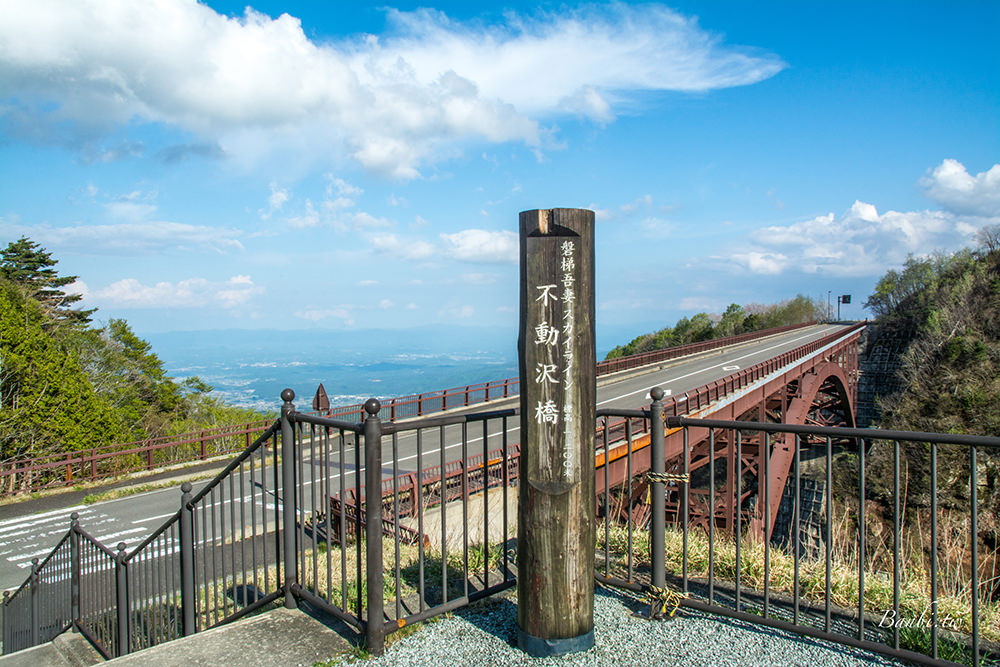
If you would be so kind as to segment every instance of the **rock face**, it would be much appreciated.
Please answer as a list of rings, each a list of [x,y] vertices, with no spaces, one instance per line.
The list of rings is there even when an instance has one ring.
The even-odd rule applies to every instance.
[[[879,419],[878,399],[892,394],[903,388],[898,374],[902,355],[910,341],[911,336],[902,336],[890,333],[876,325],[869,325],[862,341],[859,363],[858,399],[856,409],[857,426],[861,428],[868,428]]]

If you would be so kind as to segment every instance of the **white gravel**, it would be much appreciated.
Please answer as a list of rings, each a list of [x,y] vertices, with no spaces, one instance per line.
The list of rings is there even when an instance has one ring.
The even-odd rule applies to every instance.
[[[897,665],[901,663],[859,650],[725,618],[682,609],[675,618],[665,621],[650,621],[633,615],[640,605],[630,594],[598,587],[595,597],[595,647],[585,652],[560,657],[533,658],[516,648],[517,625],[515,601],[499,596],[458,612],[454,616],[426,624],[418,631],[393,643],[382,656],[364,663],[371,666],[496,667],[567,665],[648,666],[674,665],[715,667],[753,665],[783,667],[802,666],[813,667],[824,666]]]

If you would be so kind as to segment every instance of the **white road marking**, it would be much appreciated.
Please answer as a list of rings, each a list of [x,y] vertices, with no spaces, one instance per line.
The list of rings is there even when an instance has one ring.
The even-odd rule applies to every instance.
[[[11,519],[0,521],[0,533],[6,530],[34,525],[58,519],[65,519],[68,525],[70,514],[75,511],[87,510],[87,506],[83,505],[79,505],[73,507]]]
[[[174,516],[178,512],[174,511],[167,514],[160,515],[154,516],[132,521],[131,524],[139,524],[160,519],[162,519]]]
[[[738,361],[765,352],[802,340],[813,337],[824,332],[815,332],[810,334],[789,340],[767,348],[761,349],[739,357],[722,362],[714,366],[705,367],[695,371],[670,379],[662,381],[661,384],[668,384],[720,367],[724,364],[729,364],[734,361]],[[633,395],[649,391],[648,387],[642,389],[630,392],[598,402],[598,406]]]

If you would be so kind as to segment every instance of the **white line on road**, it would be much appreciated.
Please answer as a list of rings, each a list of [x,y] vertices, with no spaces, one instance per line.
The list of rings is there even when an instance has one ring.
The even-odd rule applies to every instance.
[[[0,532],[9,529],[35,525],[57,519],[68,518],[71,513],[75,511],[86,510],[88,506],[82,505],[72,507],[11,519],[0,521]]]
[[[174,511],[167,514],[160,515],[154,516],[132,521],[131,524],[139,524],[147,522],[166,518],[174,516],[178,512]]]
[[[816,336],[817,332],[783,342],[773,346],[755,351],[737,358],[727,360],[716,365],[703,368],[684,375],[662,381],[661,384],[667,384],[681,380],[722,366],[737,361],[765,352],[802,340]],[[649,388],[646,388],[626,393],[597,403],[598,406],[623,398],[649,391]]]

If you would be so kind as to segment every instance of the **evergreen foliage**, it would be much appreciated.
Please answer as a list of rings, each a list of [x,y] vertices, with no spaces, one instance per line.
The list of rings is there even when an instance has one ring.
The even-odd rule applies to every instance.
[[[140,428],[126,428],[111,405],[94,391],[85,372],[62,337],[53,336],[45,330],[52,320],[43,307],[27,295],[23,289],[7,280],[0,280],[0,413],[0,459],[57,451],[70,451],[108,442],[127,441],[140,434]]]
[[[824,305],[802,295],[798,295],[793,299],[773,305],[750,304],[743,306],[731,304],[721,316],[701,312],[689,318],[682,318],[672,327],[667,327],[657,332],[641,335],[625,345],[618,346],[607,354],[606,359],[610,359],[677,346],[741,334],[759,330],[821,319],[825,311]]]
[[[23,236],[0,252],[0,456],[0,461],[86,449],[225,425],[260,420],[260,413],[230,406],[208,395],[213,388],[195,376],[179,382],[169,377],[149,343],[135,334],[125,320],[112,318],[102,327],[87,326],[93,310],[73,310],[68,307],[79,300],[79,295],[65,295],[61,289],[77,277],[59,277],[50,254]]]
[[[95,310],[72,309],[71,305],[81,300],[82,296],[78,294],[66,294],[62,288],[76,281],[78,276],[58,276],[55,267],[58,261],[36,243],[23,236],[16,241],[10,242],[6,248],[0,251],[0,277],[22,286],[28,291],[28,295],[58,320],[79,324],[87,324]]]

